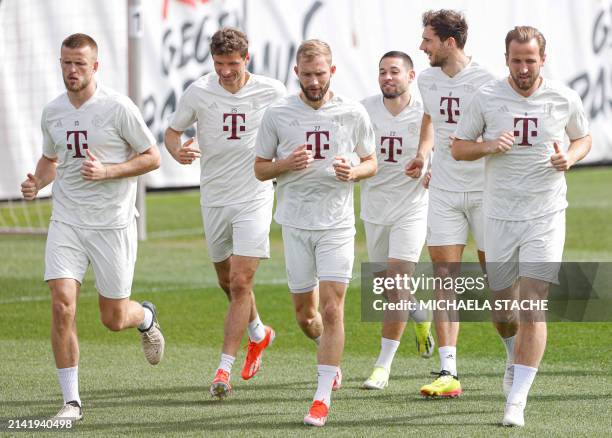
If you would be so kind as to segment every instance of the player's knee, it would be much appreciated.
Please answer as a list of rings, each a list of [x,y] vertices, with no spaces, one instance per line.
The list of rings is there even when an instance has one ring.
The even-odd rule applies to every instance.
[[[229,287],[232,299],[243,299],[250,298],[250,295],[252,288],[251,280],[249,276],[245,274],[233,274],[230,279],[230,283]]]
[[[218,282],[218,283],[220,287],[228,296],[229,298],[230,294],[230,283],[229,278],[220,278]]]
[[[334,325],[338,324],[342,322],[342,308],[339,303],[334,302],[330,302],[321,307],[321,314],[324,325]]]
[[[123,315],[119,312],[109,311],[111,312],[105,312],[101,313],[101,320],[104,326],[111,331],[120,331],[125,328],[125,324]]]
[[[52,305],[52,312],[55,323],[61,325],[65,325],[70,324],[74,320],[76,312],[76,305],[68,303],[61,301],[55,301]]]
[[[296,313],[296,320],[298,324],[301,329],[306,329],[312,325],[316,319],[316,312],[308,311],[309,312],[301,311],[303,312]]]
[[[452,264],[444,263],[436,263],[434,266],[435,273],[436,277],[441,278],[445,278],[450,276],[456,273],[456,269],[452,269],[454,268],[450,265]]]

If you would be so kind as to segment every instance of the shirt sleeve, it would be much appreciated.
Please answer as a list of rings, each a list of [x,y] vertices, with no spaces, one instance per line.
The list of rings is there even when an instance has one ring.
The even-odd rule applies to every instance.
[[[257,135],[255,147],[255,153],[257,157],[259,157],[270,160],[276,157],[276,153],[279,141],[276,127],[273,119],[274,117],[273,112],[269,107],[264,114]]]
[[[359,112],[360,116],[360,120],[357,131],[356,147],[355,150],[358,156],[362,158],[371,155],[376,151],[375,142],[375,133],[371,121],[367,112],[364,107],[360,105],[361,107]]]
[[[417,79],[417,83],[421,96],[421,100],[423,105],[424,113],[430,116],[430,112],[426,102],[425,96],[423,91],[425,87],[425,85],[423,82],[424,80],[422,76],[418,76],[420,77]]]
[[[571,90],[570,99],[570,115],[565,129],[570,141],[584,137],[589,134],[589,122],[581,100],[579,96],[575,91]]]
[[[139,110],[130,99],[126,98],[121,100],[120,110],[117,114],[118,119],[116,120],[120,135],[137,153],[142,153],[151,147],[151,145],[156,144],[155,138],[147,126]]]
[[[194,96],[194,89],[191,85],[180,98],[175,112],[172,116],[169,126],[176,131],[183,132],[193,125],[197,120],[197,114],[195,105],[193,104]]]
[[[43,140],[43,155],[49,158],[53,159],[57,157],[57,153],[54,146],[54,142],[48,130],[47,123],[47,110],[46,107],[43,111],[41,118],[41,128]]]
[[[485,123],[481,102],[481,98],[484,96],[478,91],[469,105],[462,115],[455,131],[454,136],[458,139],[471,141],[475,141],[483,134]]]

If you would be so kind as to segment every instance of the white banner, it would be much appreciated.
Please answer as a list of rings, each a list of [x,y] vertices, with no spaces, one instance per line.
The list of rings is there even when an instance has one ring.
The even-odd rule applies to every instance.
[[[143,0],[143,115],[161,145],[168,118],[186,86],[212,69],[208,39],[221,26],[228,25],[243,28],[250,38],[252,71],[278,78],[293,92],[298,89],[293,69],[295,53],[300,42],[311,37],[330,42],[337,70],[331,88],[356,100],[378,92],[377,63],[383,53],[390,50],[403,50],[413,57],[417,74],[428,66],[426,56],[418,50],[422,33],[421,15],[427,9],[451,8],[463,11],[468,19],[469,31],[466,53],[499,76],[506,76],[504,36],[514,25],[532,25],[540,29],[547,39],[547,59],[543,74],[572,86],[581,95],[591,122],[594,147],[585,162],[612,161],[612,0],[505,0],[501,1],[475,0],[386,1],[362,0]],[[40,115],[44,104],[63,91],[58,59],[61,40],[72,32],[90,33],[100,45],[100,68],[98,79],[121,92],[127,91],[127,0],[0,0],[0,53],[3,59],[0,81],[0,147],[4,153],[0,166],[0,199],[19,197],[19,183],[34,167],[41,153]],[[162,148],[162,168],[149,175],[149,186],[161,188],[198,185],[199,166],[179,166]]]

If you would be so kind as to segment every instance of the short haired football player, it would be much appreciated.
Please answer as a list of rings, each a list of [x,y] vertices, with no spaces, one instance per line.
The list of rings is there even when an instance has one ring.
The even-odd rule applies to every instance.
[[[340,384],[339,368],[344,345],[344,300],[348,284],[351,278],[354,258],[354,237],[353,182],[372,176],[376,171],[376,157],[373,131],[366,111],[361,105],[336,94],[330,88],[331,78],[336,70],[328,44],[318,40],[309,40],[302,43],[297,51],[295,71],[302,91],[287,98],[267,109],[257,139],[255,169],[257,177],[264,182],[277,177],[277,204],[275,219],[282,227],[289,289],[292,293],[297,321],[304,333],[318,344],[317,360],[318,386],[310,409],[303,422],[308,425],[323,426],[328,416],[332,387]],[[356,152],[360,163],[352,165],[350,157]]]
[[[393,278],[397,275],[412,276],[424,245],[426,235],[428,194],[422,183],[423,175],[415,180],[405,175],[405,166],[416,154],[423,111],[422,104],[411,95],[410,86],[415,77],[412,59],[406,53],[399,51],[389,51],[380,58],[378,79],[381,92],[362,101],[371,119],[375,134],[378,169],[377,174],[361,182],[361,217],[364,222],[369,263],[381,264],[382,271],[377,266],[375,272],[379,275]],[[392,362],[409,317],[414,320],[417,337],[417,352],[424,357],[430,357],[434,348],[433,337],[430,332],[431,323],[426,312],[416,308],[411,312],[386,311],[383,322],[380,352],[371,375],[361,386],[365,389],[384,389],[388,384]],[[414,301],[409,290],[389,290],[386,297],[390,302]]]
[[[546,299],[550,283],[556,283],[565,239],[566,182],[564,173],[587,154],[591,146],[588,122],[581,100],[577,93],[562,84],[542,77],[540,73],[546,58],[544,37],[535,27],[519,26],[508,32],[505,43],[509,76],[485,85],[475,95],[471,105],[460,121],[452,147],[453,156],[459,160],[475,160],[486,157],[484,203],[486,220],[485,245],[490,286],[496,297],[510,297],[533,301]],[[502,424],[506,426],[523,426],[527,397],[545,349],[547,333],[544,311],[521,312],[514,346],[513,379],[505,389],[507,398]],[[560,148],[566,134],[569,138],[569,148],[565,151]],[[502,313],[501,320],[513,318]],[[484,142],[475,142],[480,135]]]
[[[275,338],[275,331],[262,323],[257,311],[253,289],[254,279],[260,259],[269,258],[269,230],[272,216],[273,192],[272,182],[260,182],[254,177],[253,167],[255,140],[261,119],[267,107],[286,94],[285,86],[277,80],[247,72],[249,58],[247,37],[240,29],[222,28],[213,35],[210,46],[215,71],[201,77],[188,87],[181,98],[165,135],[166,147],[176,161],[187,166],[200,157],[201,175],[200,179],[202,216],[208,250],[216,271],[220,287],[224,290],[230,302],[225,321],[223,346],[220,362],[210,388],[213,397],[223,398],[231,392],[230,375],[244,333],[248,330],[249,340],[247,353],[241,374],[244,380],[252,378],[260,369],[262,354]],[[197,121],[197,137],[200,151],[192,145],[193,138],[181,145],[181,134]]]
[[[423,31],[420,49],[428,55],[431,67],[422,72],[417,79],[424,107],[424,112],[421,129],[421,139],[416,156],[408,165],[407,174],[419,178],[431,148],[435,145],[429,184],[429,207],[427,223],[427,244],[436,277],[444,278],[457,274],[469,233],[473,235],[478,251],[478,258],[484,270],[484,227],[482,211],[482,193],[484,181],[484,165],[482,160],[469,163],[458,163],[452,157],[450,151],[451,138],[459,121],[477,89],[495,77],[463,52],[469,30],[467,21],[461,12],[443,9],[436,11],[427,11],[422,15]],[[432,373],[437,376],[432,383],[423,386],[420,391],[422,395],[429,397],[453,398],[461,394],[462,390],[457,371],[457,342],[459,330],[458,314],[450,312],[433,311],[440,359],[440,371]],[[498,326],[507,351],[511,351],[511,344],[515,330],[515,326]],[[434,291],[436,299],[453,300],[456,293],[451,289]],[[431,125],[435,133],[432,139]]]
[[[154,138],[137,108],[130,99],[97,83],[95,76],[99,65],[97,44],[89,35],[73,33],[62,42],[60,62],[66,93],[62,94],[45,106],[42,116],[43,152],[34,174],[29,174],[20,187],[25,200],[34,200],[39,190],[52,182],[53,208],[46,244],[44,278],[50,288],[52,311],[51,342],[64,404],[55,418],[75,421],[83,418],[78,378],[79,350],[76,323],[77,302],[83,278],[90,263],[93,267],[102,323],[113,332],[135,327],[139,330],[146,359],[154,365],[161,361],[164,351],[164,339],[157,321],[155,306],[149,302],[138,303],[130,299],[137,250],[136,207],[136,177],[160,167],[160,155]]]

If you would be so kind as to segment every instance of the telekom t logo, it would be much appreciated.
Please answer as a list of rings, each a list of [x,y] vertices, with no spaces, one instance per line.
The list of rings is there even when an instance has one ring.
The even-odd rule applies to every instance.
[[[240,139],[237,134],[239,132],[237,131],[244,132],[246,128],[244,123],[245,123],[245,113],[223,113],[223,122],[224,124],[229,117],[230,121],[230,125],[223,125],[223,131],[226,132],[231,130],[231,135],[226,139]],[[242,122],[242,124],[239,123]]]
[[[515,117],[514,120],[514,128],[516,128],[513,133],[515,137],[519,137],[522,139],[518,146],[532,146],[532,144],[528,141],[530,137],[534,137],[537,136],[537,129],[531,130],[530,132],[530,122],[533,122],[535,129],[538,125],[538,119],[534,117]],[[517,128],[517,123],[519,125]]]
[[[382,136],[381,139],[381,154],[387,154],[388,152],[387,158],[383,161],[395,163],[399,162],[395,158],[395,154],[401,155],[402,151],[401,148],[403,140],[402,137]],[[388,148],[384,147],[385,140],[388,142]],[[398,145],[397,149],[395,149],[396,142]]]
[[[329,150],[329,143],[323,143],[324,140],[329,141],[329,131],[306,131],[306,149],[315,152],[313,156],[314,159],[325,159],[325,157],[321,154],[321,150]],[[314,135],[314,149],[312,144],[308,143],[309,139]],[[325,138],[323,141],[323,136]]]
[[[457,120],[453,119],[453,116],[460,116],[459,106],[460,100],[458,97],[440,97],[440,115],[446,115],[447,117],[446,123],[456,124]],[[454,106],[457,109],[453,109]]]
[[[70,150],[74,150],[75,154],[72,158],[86,158],[86,156],[81,152],[88,148],[88,143],[81,143],[81,134],[83,135],[85,142],[87,139],[87,131],[66,131],[66,140],[70,142],[70,137],[73,136],[73,144],[67,143],[67,148]]]

